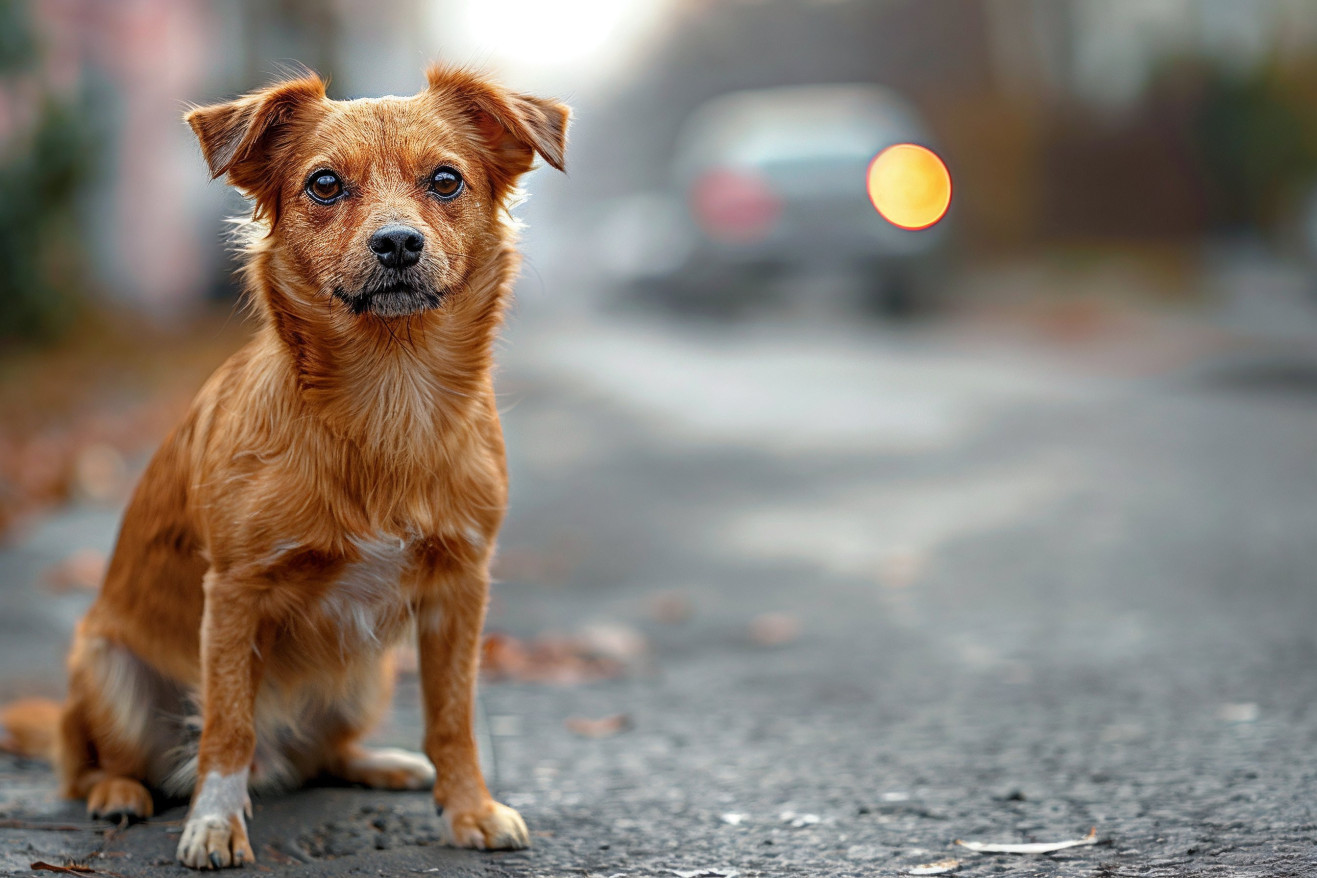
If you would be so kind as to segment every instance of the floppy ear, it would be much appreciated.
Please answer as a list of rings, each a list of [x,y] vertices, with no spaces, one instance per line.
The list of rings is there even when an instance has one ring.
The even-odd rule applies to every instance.
[[[566,135],[570,112],[568,107],[555,101],[509,92],[468,71],[434,65],[427,70],[430,92],[442,95],[453,95],[463,100],[473,110],[476,127],[503,172],[513,179],[529,170],[536,153],[557,170],[565,170]]]
[[[272,173],[271,164],[275,161],[288,126],[304,108],[320,103],[325,99],[325,84],[317,75],[311,74],[301,78],[277,84],[249,94],[228,103],[196,108],[186,114],[185,119],[196,134],[213,179],[227,174],[228,181],[258,202],[258,211],[270,209],[269,195],[277,191],[278,175]]]

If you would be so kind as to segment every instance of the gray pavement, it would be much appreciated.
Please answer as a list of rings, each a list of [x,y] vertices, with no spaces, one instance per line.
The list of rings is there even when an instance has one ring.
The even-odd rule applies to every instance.
[[[956,856],[960,875],[1316,875],[1317,712],[1310,709],[1317,683],[1317,354],[1305,341],[1248,342],[1174,328],[1175,359],[1130,358],[1118,344],[1082,357],[1052,343],[1011,342],[954,327],[908,331],[780,320],[744,325],[685,325],[649,317],[526,319],[510,329],[500,384],[514,485],[489,627],[522,636],[601,623],[645,636],[649,654],[624,678],[569,687],[496,682],[483,687],[499,795],[527,817],[535,847],[512,855],[457,852],[438,847],[426,796],[326,787],[258,801],[251,831],[261,870],[282,874],[731,875],[897,875],[917,864]],[[109,836],[84,823],[78,806],[58,802],[46,768],[0,756],[0,821],[0,869],[75,858],[106,874],[182,874],[171,858],[184,809]],[[107,544],[115,525],[114,509],[62,513],[0,553],[0,692],[58,690],[62,644],[84,596],[51,596],[37,585],[39,570],[74,547]],[[1100,843],[1047,856],[976,855],[952,842],[1076,839],[1093,827]],[[414,745],[419,725],[414,679],[404,678],[382,742]],[[574,735],[567,718],[628,714],[632,728],[602,740]],[[752,635],[753,619],[777,613],[780,645]],[[689,619],[663,622],[654,601],[690,605]]]

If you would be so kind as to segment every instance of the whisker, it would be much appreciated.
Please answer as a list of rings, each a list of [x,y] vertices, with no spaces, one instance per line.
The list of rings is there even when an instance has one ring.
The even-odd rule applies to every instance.
[[[376,314],[371,314],[386,331],[394,344],[400,349],[405,349],[394,332],[387,319],[380,315]]]

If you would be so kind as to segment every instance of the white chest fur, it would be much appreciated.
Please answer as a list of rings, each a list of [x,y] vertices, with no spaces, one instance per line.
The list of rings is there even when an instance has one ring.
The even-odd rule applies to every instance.
[[[409,540],[388,534],[354,541],[360,557],[339,573],[322,598],[321,611],[339,631],[345,649],[378,648],[388,645],[395,639],[408,616],[409,605],[401,586],[402,574],[412,561],[412,549]]]

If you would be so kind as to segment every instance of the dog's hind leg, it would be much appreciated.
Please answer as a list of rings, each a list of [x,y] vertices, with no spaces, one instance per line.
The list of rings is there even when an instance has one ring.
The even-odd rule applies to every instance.
[[[88,813],[92,818],[140,820],[153,815],[153,801],[151,795],[142,782],[145,772],[143,762],[118,742],[105,742],[104,729],[101,734],[102,747],[94,743],[91,728],[96,710],[80,698],[70,700],[61,719],[58,742],[60,771],[63,778],[63,794],[68,797],[86,799]]]
[[[153,815],[153,799],[146,785],[166,757],[167,743],[163,738],[159,713],[167,707],[163,701],[168,687],[161,677],[127,649],[102,638],[78,634],[70,659],[70,693],[60,721],[57,743],[57,762],[65,796],[86,799],[88,814],[94,818],[139,820]]]
[[[432,763],[420,753],[397,748],[369,748],[359,742],[374,726],[391,702],[395,673],[393,661],[386,656],[363,667],[352,695],[335,705],[331,734],[326,737],[322,772],[328,776],[377,789],[400,790],[428,789],[434,782],[435,774]]]
[[[429,760],[420,753],[397,748],[368,748],[353,742],[339,747],[328,767],[328,773],[351,783],[360,784],[377,789],[398,790],[420,790],[430,788],[435,781],[435,770]]]

